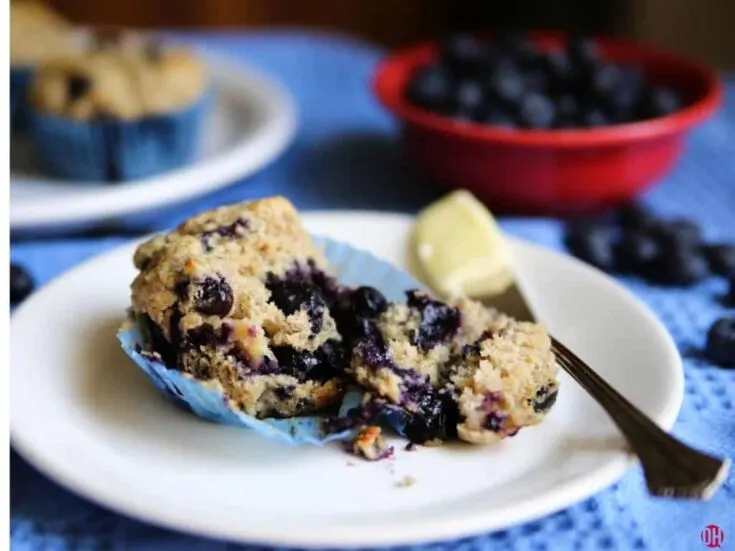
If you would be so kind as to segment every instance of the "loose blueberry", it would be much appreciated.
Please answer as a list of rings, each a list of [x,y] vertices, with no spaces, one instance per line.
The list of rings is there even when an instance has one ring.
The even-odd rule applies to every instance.
[[[706,356],[713,362],[724,367],[735,367],[735,318],[722,318],[714,323],[710,328],[707,335],[706,348]]]
[[[386,308],[388,303],[384,295],[374,288],[366,286],[363,286],[356,289],[352,296],[353,309],[356,315],[365,318],[377,318]]]
[[[729,282],[729,289],[727,294],[724,298],[725,304],[732,307],[735,307],[735,276]]]
[[[700,247],[702,240],[702,234],[701,229],[698,224],[690,220],[684,219],[672,219],[674,220],[659,221],[652,230],[654,235],[662,247],[666,248],[682,246],[686,247],[695,248]]]
[[[21,302],[31,294],[35,286],[34,281],[26,269],[19,265],[10,263],[10,300],[11,304],[16,304]]]
[[[621,226],[625,229],[648,229],[657,224],[658,220],[654,214],[640,203],[629,203],[621,208],[618,212],[618,219]]]
[[[662,248],[657,260],[652,264],[650,275],[653,281],[663,285],[672,286],[689,286],[704,280],[709,274],[709,267],[706,259],[699,249],[679,244],[679,245]]]
[[[607,226],[591,223],[583,222],[570,225],[565,236],[565,243],[570,252],[578,258],[604,271],[612,271],[615,265],[614,244],[612,232]]]
[[[624,233],[621,239],[615,247],[616,267],[621,271],[645,276],[657,260],[659,253],[659,246],[656,240],[647,232],[642,230],[634,229]]]
[[[735,244],[715,244],[705,246],[704,249],[710,268],[713,273],[727,277],[735,277]]]
[[[452,91],[452,83],[449,75],[444,67],[437,65],[431,65],[419,69],[410,82],[408,87],[407,94],[408,100],[413,104],[419,107],[434,111],[441,111],[446,109],[450,99],[450,95]]]
[[[523,97],[519,106],[518,116],[521,124],[527,128],[536,129],[543,129],[550,128],[554,122],[555,114],[555,107],[553,102],[548,98],[537,93],[532,92],[527,94]]]
[[[207,315],[223,317],[227,316],[232,308],[234,301],[233,291],[230,285],[221,277],[218,278],[208,277],[197,286],[195,298],[195,308],[201,313]]]

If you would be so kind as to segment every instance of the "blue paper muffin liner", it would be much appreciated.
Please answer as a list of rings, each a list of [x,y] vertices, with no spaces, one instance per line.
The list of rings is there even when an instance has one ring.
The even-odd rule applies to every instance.
[[[29,84],[33,77],[34,71],[32,67],[24,67],[11,67],[10,72],[10,109],[11,129],[15,132],[24,131],[27,125],[29,104],[27,96]]]
[[[355,431],[348,429],[333,433],[326,433],[323,426],[324,418],[315,416],[286,419],[257,419],[229,406],[221,390],[174,369],[169,369],[157,356],[144,352],[148,347],[142,332],[135,324],[127,324],[118,333],[118,338],[124,351],[146,375],[162,395],[205,420],[252,429],[261,436],[296,446],[309,445],[322,445],[328,442],[349,439]],[[378,289],[391,301],[404,300],[406,290],[420,287],[419,283],[406,273],[367,252],[328,238],[315,237],[314,241],[323,248],[332,269],[342,284],[350,286],[369,285]],[[363,392],[356,388],[346,394],[338,415],[347,417],[350,411],[360,404]],[[399,411],[393,412],[389,408],[383,417],[386,422],[400,434],[405,421]]]
[[[116,182],[143,178],[180,167],[192,159],[196,153],[202,121],[211,101],[209,94],[205,94],[190,107],[170,114],[148,117],[133,121],[118,121],[110,119],[84,122],[39,112],[31,108],[28,113],[30,130],[36,150],[36,154],[44,170],[54,177],[93,182]]]

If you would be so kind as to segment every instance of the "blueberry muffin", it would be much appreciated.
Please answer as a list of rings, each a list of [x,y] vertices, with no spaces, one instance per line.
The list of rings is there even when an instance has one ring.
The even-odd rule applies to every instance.
[[[437,301],[418,291],[409,291],[406,304],[389,304],[375,317],[353,348],[349,373],[369,392],[363,407],[395,416],[397,407],[402,432],[414,442],[432,444],[455,438],[477,444],[491,443],[516,433],[519,428],[537,423],[553,404],[556,394],[556,366],[548,335],[540,325],[519,322],[469,299],[461,299],[450,305]]]
[[[180,370],[219,389],[235,409],[256,417],[292,417],[326,409],[340,402],[343,391],[343,370],[347,362],[341,337],[330,309],[339,291],[336,281],[328,274],[324,258],[305,231],[293,206],[284,198],[276,197],[213,210],[191,218],[169,234],[153,238],[137,249],[133,260],[139,273],[132,285],[132,310],[146,335],[151,351],[159,355],[169,368]]]
[[[27,109],[27,88],[38,65],[61,55],[71,52],[73,46],[71,25],[61,16],[42,3],[32,0],[15,0],[10,3],[10,59],[11,73],[10,77],[11,113],[12,126],[16,129],[22,128],[26,121]]]
[[[192,52],[182,48],[169,48],[148,38],[114,36],[95,40],[88,51],[52,60],[40,67],[31,85],[30,93],[32,130],[40,158],[47,170],[57,176],[85,180],[126,180],[148,176],[182,165],[193,156],[205,101],[207,82],[203,64]]]

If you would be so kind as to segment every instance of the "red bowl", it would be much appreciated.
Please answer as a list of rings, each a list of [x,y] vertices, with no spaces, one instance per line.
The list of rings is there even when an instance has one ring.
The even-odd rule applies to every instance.
[[[373,77],[373,90],[383,105],[402,121],[404,142],[409,155],[426,174],[444,187],[469,189],[495,210],[530,213],[563,214],[612,206],[632,198],[649,187],[669,171],[682,152],[687,131],[710,116],[722,102],[722,86],[713,72],[692,60],[624,40],[600,38],[597,42],[604,55],[614,62],[639,65],[651,83],[672,87],[684,97],[687,107],[669,116],[638,122],[591,129],[553,130],[544,131],[499,129],[481,125],[458,122],[411,105],[405,99],[404,90],[414,70],[438,57],[438,43],[423,43],[391,55],[379,65]],[[534,42],[543,49],[550,50],[563,45],[564,35],[560,33],[538,33],[533,35]]]

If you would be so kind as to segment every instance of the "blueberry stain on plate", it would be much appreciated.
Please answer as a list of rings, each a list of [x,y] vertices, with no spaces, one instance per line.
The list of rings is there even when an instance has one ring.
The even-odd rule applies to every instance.
[[[18,304],[24,300],[33,292],[35,285],[33,279],[27,270],[19,264],[10,264],[10,301],[12,306]]]

